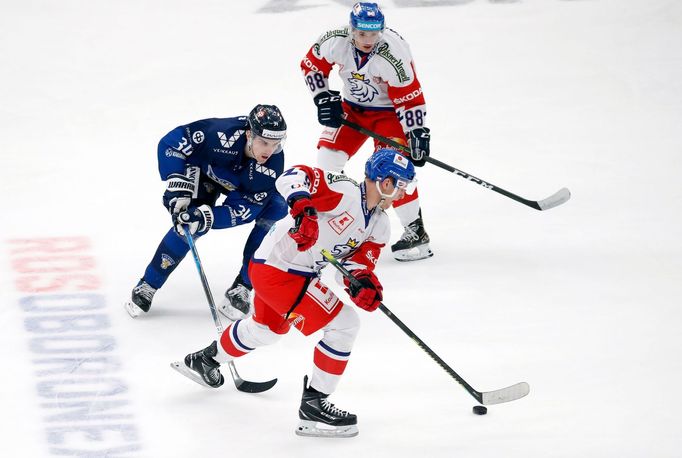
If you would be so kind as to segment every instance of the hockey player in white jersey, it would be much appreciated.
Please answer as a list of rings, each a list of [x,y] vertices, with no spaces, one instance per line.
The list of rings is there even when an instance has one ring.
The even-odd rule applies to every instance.
[[[342,171],[346,163],[359,149],[369,137],[352,128],[341,124],[342,118],[410,147],[412,160],[415,166],[423,166],[429,153],[430,131],[426,124],[426,107],[423,92],[416,73],[409,45],[397,32],[385,26],[384,16],[376,3],[355,3],[350,15],[350,23],[322,34],[301,62],[304,77],[318,110],[318,120],[325,128],[318,142],[318,165],[325,170]],[[429,237],[425,230],[417,192],[395,201],[393,206],[404,228],[403,236],[390,248],[398,261],[412,261],[432,256]],[[342,94],[329,88],[328,78],[334,66],[338,66],[339,75],[343,83]],[[384,146],[375,140],[375,150]]]
[[[346,292],[358,307],[371,312],[381,304],[383,288],[374,271],[381,249],[389,240],[390,224],[384,209],[403,196],[406,188],[414,179],[414,166],[404,156],[392,149],[380,149],[366,162],[364,181],[359,184],[344,175],[302,165],[291,168],[277,179],[275,186],[290,206],[290,214],[274,224],[250,262],[249,273],[254,289],[254,314],[246,319],[236,321],[225,330],[218,341],[199,351],[187,355],[178,370],[193,380],[210,387],[220,387],[224,380],[219,370],[220,364],[245,355],[261,346],[273,344],[293,327],[308,336],[321,329],[324,333],[314,349],[312,375],[304,377],[303,393],[299,410],[300,423],[295,433],[305,436],[351,437],[357,434],[357,416],[334,406],[327,398],[335,390],[348,362],[359,327],[359,318],[354,308],[342,302],[320,279],[320,272],[328,263],[321,254],[322,248],[331,251],[363,286],[356,289],[345,279]]]

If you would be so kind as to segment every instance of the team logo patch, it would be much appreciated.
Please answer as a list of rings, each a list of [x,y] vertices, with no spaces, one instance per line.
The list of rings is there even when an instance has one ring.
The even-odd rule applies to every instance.
[[[340,301],[330,289],[319,281],[316,277],[311,283],[306,293],[306,295],[312,298],[323,310],[329,314],[331,314]]]
[[[257,193],[254,195],[254,199],[259,202],[266,198],[268,194],[267,192],[260,192],[262,193]]]
[[[164,270],[168,269],[170,266],[175,265],[175,261],[168,255],[166,254],[162,254],[161,257],[161,263],[160,267]]]
[[[395,153],[393,162],[401,167],[405,169],[407,169],[408,165],[408,160],[403,156]]]
[[[197,131],[192,134],[192,141],[193,139],[194,143],[199,144],[203,142],[205,138],[205,136],[203,132],[201,131]]]
[[[295,313],[290,313],[287,320],[288,321],[291,327],[296,327],[300,324],[302,329],[302,323],[305,319],[306,318],[302,315]]]
[[[363,74],[354,72],[351,72],[351,77],[347,80],[350,84],[350,94],[359,102],[371,102],[379,92]]]
[[[333,230],[339,235],[345,231],[354,221],[354,219],[348,212],[344,212],[344,213],[328,221],[328,223]]]

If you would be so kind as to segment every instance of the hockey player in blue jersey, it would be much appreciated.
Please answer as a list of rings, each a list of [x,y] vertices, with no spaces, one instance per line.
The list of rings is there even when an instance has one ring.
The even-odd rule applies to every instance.
[[[124,305],[131,318],[150,310],[154,295],[190,250],[183,232],[187,227],[195,237],[200,237],[211,229],[224,229],[256,221],[244,247],[242,268],[218,308],[230,320],[243,319],[249,313],[251,284],[248,275],[248,262],[273,223],[287,214],[287,205],[275,188],[275,179],[283,173],[284,161],[282,143],[286,136],[286,122],[277,106],[259,104],[254,107],[247,117],[219,118],[205,119],[175,128],[162,138],[158,147],[158,161],[160,177],[168,184],[163,196],[163,204],[171,214],[173,225],[161,242],[138,284],[133,288],[130,299]],[[221,195],[227,195],[222,204],[215,204]]]

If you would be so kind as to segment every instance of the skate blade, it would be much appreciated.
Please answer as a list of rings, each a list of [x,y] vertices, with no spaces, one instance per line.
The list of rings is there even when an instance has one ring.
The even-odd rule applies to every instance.
[[[359,432],[357,426],[358,425],[336,426],[332,426],[313,421],[305,420],[300,420],[299,424],[295,432],[297,435],[307,437],[343,438],[347,438],[357,436]]]
[[[133,318],[135,318],[141,314],[145,312],[131,300],[124,302],[124,307],[128,314]]]
[[[170,367],[191,380],[205,387],[210,388],[215,388],[207,384],[200,376],[190,369],[181,361],[171,362]]]
[[[428,258],[433,256],[433,253],[430,248],[428,244],[424,244],[419,246],[404,250],[401,250],[393,252],[393,255],[395,259],[401,262],[406,262],[419,260]]]

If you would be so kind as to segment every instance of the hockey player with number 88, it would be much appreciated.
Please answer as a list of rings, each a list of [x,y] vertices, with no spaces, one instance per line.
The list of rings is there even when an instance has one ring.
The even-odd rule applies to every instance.
[[[249,267],[249,273],[254,289],[254,314],[246,319],[236,321],[225,330],[218,341],[199,351],[187,355],[175,368],[194,381],[206,386],[220,387],[224,380],[219,370],[220,364],[245,355],[261,346],[273,344],[293,327],[308,337],[320,329],[324,332],[314,351],[312,377],[304,376],[304,387],[299,412],[300,421],[296,433],[303,436],[351,437],[357,434],[357,416],[336,407],[328,401],[328,396],[335,390],[348,362],[353,344],[359,329],[359,318],[354,308],[343,303],[320,279],[320,270],[329,263],[320,252],[325,248],[338,258],[361,284],[359,288],[344,280],[346,290],[357,307],[372,312],[381,304],[383,288],[374,271],[382,247],[389,241],[390,225],[384,210],[396,199],[403,197],[406,189],[414,179],[414,166],[397,151],[385,148],[375,153],[366,163],[364,181],[359,185],[345,175],[301,165],[289,169],[276,180],[276,187],[290,207],[290,215],[275,223],[255,253]]]
[[[369,137],[340,122],[343,118],[364,128],[409,146],[414,165],[420,167],[426,163],[424,157],[429,155],[430,131],[426,124],[426,108],[424,96],[416,72],[408,43],[395,31],[385,27],[384,15],[376,3],[359,2],[353,6],[348,25],[324,33],[310,49],[301,64],[305,80],[318,110],[318,121],[326,127],[318,141],[318,164],[322,169],[340,172]],[[430,239],[424,228],[418,196],[417,192],[395,201],[393,206],[404,228],[403,236],[391,247],[394,257],[400,261],[410,261],[427,258],[433,254],[429,246]],[[329,88],[328,78],[335,65],[339,67],[339,75],[343,83],[343,94]],[[386,146],[375,140],[375,149]]]

